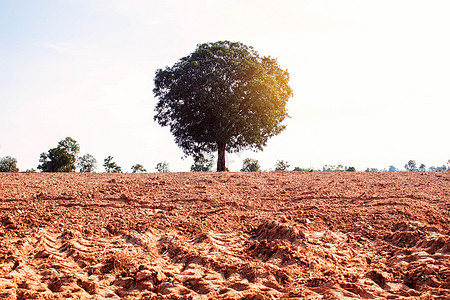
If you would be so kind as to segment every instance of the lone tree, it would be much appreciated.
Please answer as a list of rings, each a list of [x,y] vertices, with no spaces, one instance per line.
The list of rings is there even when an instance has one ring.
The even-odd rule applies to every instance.
[[[267,139],[278,134],[286,127],[280,123],[287,117],[286,103],[293,93],[288,83],[289,79],[289,72],[280,68],[276,59],[259,55],[254,49],[239,42],[219,41],[221,42],[199,44],[194,52],[178,61],[174,66],[156,70],[154,94],[159,100],[156,106],[154,119],[162,126],[169,126],[177,145],[182,148],[185,154],[200,158],[205,153],[218,152],[217,171],[225,171],[225,151],[236,152],[246,149],[261,150],[267,143]]]
[[[46,153],[41,153],[39,161],[41,164],[37,168],[44,172],[73,172],[76,168],[75,164],[76,160],[76,156],[79,151],[79,144],[75,140],[70,137],[66,137],[65,139],[60,141],[57,147],[51,149]]]

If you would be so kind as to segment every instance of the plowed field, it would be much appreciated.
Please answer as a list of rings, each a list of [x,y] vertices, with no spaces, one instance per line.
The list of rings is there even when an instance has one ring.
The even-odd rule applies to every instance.
[[[286,298],[309,299],[358,299],[373,298],[450,299],[450,172],[368,173],[326,173],[274,172],[268,173],[69,174],[0,174],[0,299],[267,299]]]

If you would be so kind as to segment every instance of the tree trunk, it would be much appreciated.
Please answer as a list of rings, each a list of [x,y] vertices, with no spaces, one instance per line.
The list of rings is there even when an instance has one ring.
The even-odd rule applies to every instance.
[[[218,153],[217,168],[217,172],[221,172],[226,171],[225,162],[225,143],[222,142],[218,142]]]

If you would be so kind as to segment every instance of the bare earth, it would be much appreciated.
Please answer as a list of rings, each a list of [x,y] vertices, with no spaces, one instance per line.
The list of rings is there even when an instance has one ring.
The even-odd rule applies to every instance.
[[[309,299],[352,299],[371,298],[450,299],[450,172],[420,173],[322,173],[277,172],[269,173],[75,174],[0,174],[0,299],[267,299],[286,298]]]

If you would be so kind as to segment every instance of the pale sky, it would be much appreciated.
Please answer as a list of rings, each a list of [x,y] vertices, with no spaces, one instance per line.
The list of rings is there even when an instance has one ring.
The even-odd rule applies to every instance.
[[[55,147],[59,141],[69,136],[77,140],[81,148],[80,154],[90,153],[97,158],[99,172],[103,171],[103,159],[110,154],[125,172],[138,162],[153,173],[158,162],[167,161],[171,171],[189,171],[193,158],[182,159],[184,153],[176,145],[168,127],[161,128],[153,119],[156,100],[152,93],[155,70],[174,64],[180,58],[193,52],[197,44],[222,40],[239,41],[254,48],[261,54],[277,58],[281,68],[289,70],[294,97],[289,100],[288,109],[291,118],[286,121],[287,129],[271,140],[262,152],[245,151],[237,154],[227,154],[227,165],[232,172],[242,168],[242,160],[249,157],[258,159],[263,169],[273,168],[277,160],[287,160],[291,166],[322,168],[325,164],[353,166],[359,171],[369,167],[383,169],[393,165],[401,169],[410,158],[429,167],[444,164],[450,157],[450,0],[294,0],[290,1],[242,0],[168,0],[0,0],[0,158],[8,155],[17,158],[20,170],[37,167],[40,153]]]

